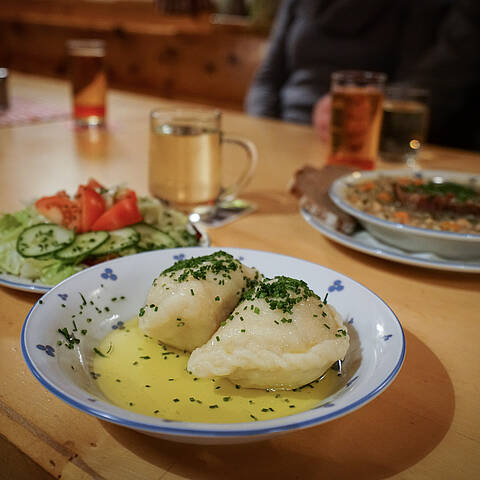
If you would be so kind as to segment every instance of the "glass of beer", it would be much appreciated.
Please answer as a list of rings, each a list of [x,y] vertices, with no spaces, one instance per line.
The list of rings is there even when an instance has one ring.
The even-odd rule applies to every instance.
[[[334,164],[342,164],[361,169],[371,169],[375,168],[378,153],[379,139],[382,115],[383,91],[387,75],[379,72],[359,71],[335,71],[331,78],[332,107],[330,129],[330,150],[328,162]]]
[[[428,125],[429,111],[428,104],[429,92],[424,89],[402,84],[393,84],[385,89],[385,99],[383,109],[383,119],[380,140],[380,157],[386,162],[404,163],[411,167],[415,165],[416,158],[424,142]]]
[[[257,163],[257,153],[255,145],[249,140],[224,135],[221,128],[221,112],[217,110],[186,108],[162,108],[151,111],[150,120],[149,178],[149,188],[152,195],[188,214],[193,221],[206,220],[212,215],[219,203],[233,200],[253,176]],[[231,143],[243,148],[247,158],[246,166],[236,180],[229,185],[222,185],[222,147],[223,143]]]
[[[79,39],[75,40],[70,40],[67,44],[69,57],[73,106],[73,114],[77,127],[89,127],[104,126],[106,107],[105,109],[107,83],[105,67],[105,44],[103,40],[93,39]]]

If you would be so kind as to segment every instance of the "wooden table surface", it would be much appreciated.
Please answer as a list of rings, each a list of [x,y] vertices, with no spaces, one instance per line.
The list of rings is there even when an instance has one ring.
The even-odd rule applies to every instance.
[[[331,242],[306,223],[299,214],[297,200],[286,192],[293,171],[306,164],[321,166],[325,157],[325,148],[309,128],[225,112],[224,130],[249,138],[257,144],[261,160],[256,175],[242,196],[258,203],[258,211],[235,222],[209,231],[213,246],[231,246],[267,250],[306,259],[337,270],[366,285],[387,302],[399,318],[406,332],[407,348],[405,364],[395,381],[384,393],[358,411],[329,423],[259,443],[236,446],[201,446],[177,444],[155,439],[83,414],[52,395],[35,380],[23,361],[19,342],[23,320],[39,295],[0,287],[0,478],[145,479],[234,479],[274,477],[284,479],[330,478],[355,479],[467,479],[480,478],[480,363],[478,359],[480,331],[480,275],[438,271],[399,264],[365,255]],[[148,111],[167,102],[160,99],[117,92],[109,92],[109,130],[76,134],[69,120],[0,129],[0,211],[20,210],[24,201],[64,188],[70,191],[91,176],[108,185],[126,181],[139,192],[147,194]],[[69,109],[69,88],[63,82],[16,74],[11,76],[11,93],[19,98],[44,101]],[[439,148],[426,148],[421,163],[424,167],[480,172],[480,155]]]

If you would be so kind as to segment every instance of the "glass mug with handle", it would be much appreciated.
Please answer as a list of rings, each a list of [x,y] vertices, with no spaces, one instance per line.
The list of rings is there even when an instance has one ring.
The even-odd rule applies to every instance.
[[[220,203],[233,200],[247,184],[255,172],[258,157],[255,145],[250,140],[224,135],[221,129],[221,112],[217,110],[186,108],[160,108],[152,111],[150,115],[149,185],[150,194],[189,215],[192,221],[206,220],[213,214]],[[231,143],[240,146],[245,150],[248,162],[246,167],[238,179],[231,185],[222,187],[222,161],[221,146],[225,143]]]

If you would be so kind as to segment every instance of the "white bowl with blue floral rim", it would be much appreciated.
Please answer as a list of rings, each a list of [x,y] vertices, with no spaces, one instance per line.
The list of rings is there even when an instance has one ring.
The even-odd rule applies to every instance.
[[[436,183],[455,182],[478,190],[480,186],[480,175],[452,171],[400,169],[398,170],[382,170],[367,172],[353,172],[334,181],[331,186],[329,192],[330,198],[339,208],[356,218],[371,235],[385,243],[402,249],[409,252],[430,252],[447,259],[466,260],[480,260],[480,234],[469,234],[415,227],[382,219],[353,207],[346,199],[346,194],[349,186],[367,181],[374,181],[381,177],[412,177],[432,181]]]
[[[155,277],[177,260],[210,254],[220,249],[195,247],[147,252],[106,262],[75,274],[53,288],[36,302],[25,320],[21,337],[21,345],[25,361],[33,374],[44,387],[70,405],[89,415],[151,435],[175,441],[202,444],[222,444],[255,441],[321,424],[353,412],[379,395],[393,380],[401,368],[405,353],[405,340],[401,325],[392,310],[372,291],[347,276],[317,264],[295,258],[267,252],[234,248],[221,248],[249,266],[254,266],[266,276],[284,275],[304,280],[315,292],[323,297],[327,291],[329,301],[345,319],[350,333],[351,345],[345,361],[349,374],[341,388],[313,409],[281,418],[245,423],[218,424],[171,421],[132,412],[113,404],[105,398],[97,386],[92,366],[94,349],[109,332],[136,316]],[[64,339],[58,331],[66,326],[73,328],[74,320],[80,342],[70,349],[58,344]]]

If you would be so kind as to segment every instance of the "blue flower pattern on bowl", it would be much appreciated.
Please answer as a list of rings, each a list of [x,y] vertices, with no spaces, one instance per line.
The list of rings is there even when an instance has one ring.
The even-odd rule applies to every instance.
[[[383,338],[384,341],[388,341],[392,336],[392,334],[386,334],[388,335],[384,335]]]
[[[115,330],[116,329],[121,329],[119,330],[125,329],[124,322],[122,321],[117,321],[117,323],[112,325],[111,328]]]
[[[100,276],[104,279],[111,279],[112,281],[116,281],[118,277],[116,276],[118,275],[114,274],[112,269],[110,268],[106,268],[104,272]]]
[[[64,294],[58,294],[58,298],[59,297],[64,301],[66,301],[68,297],[68,294],[62,293]]]
[[[177,261],[184,260],[185,258],[185,254],[181,253],[176,255],[174,255],[173,258],[176,262]]]
[[[328,292],[341,291],[345,288],[344,287],[342,284],[341,280],[335,280],[332,285],[331,284],[328,288]]]
[[[55,357],[55,350],[52,346],[47,344],[47,345],[38,344],[37,343],[36,348],[42,351],[45,351],[46,354],[51,357]]]

